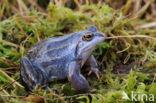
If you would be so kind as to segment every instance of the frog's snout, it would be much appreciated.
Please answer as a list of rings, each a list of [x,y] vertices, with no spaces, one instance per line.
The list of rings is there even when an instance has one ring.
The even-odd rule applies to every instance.
[[[105,40],[106,35],[107,34],[105,34],[101,32],[100,31],[97,35],[104,38]]]

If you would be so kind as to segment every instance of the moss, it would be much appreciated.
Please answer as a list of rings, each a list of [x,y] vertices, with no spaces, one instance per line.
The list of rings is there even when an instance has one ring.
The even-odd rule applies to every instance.
[[[99,2],[98,4],[87,4],[83,5],[77,10],[72,10],[68,8],[49,4],[46,15],[43,15],[42,13],[35,10],[30,11],[28,15],[16,15],[9,18],[0,22],[0,69],[5,70],[8,76],[6,77],[3,72],[1,72],[0,79],[0,88],[13,81],[9,78],[16,79],[19,77],[19,66],[20,58],[26,55],[27,50],[28,50],[35,44],[39,41],[43,39],[51,37],[61,35],[65,35],[74,32],[87,29],[89,25],[93,25],[97,26],[98,30],[104,32],[108,37],[121,36],[128,36],[130,37],[124,38],[119,38],[107,39],[102,43],[97,46],[93,53],[98,61],[99,68],[102,73],[100,80],[96,80],[95,75],[88,76],[87,73],[84,74],[88,81],[90,85],[92,90],[96,90],[95,94],[87,95],[89,94],[84,94],[80,95],[79,91],[74,90],[69,83],[62,81],[52,83],[52,87],[58,88],[63,91],[59,93],[51,91],[49,93],[39,89],[34,90],[28,97],[32,98],[31,95],[36,96],[40,96],[44,97],[44,100],[48,102],[61,102],[66,101],[77,102],[75,101],[84,102],[89,102],[91,97],[93,102],[94,103],[100,102],[109,103],[133,103],[127,99],[123,99],[125,92],[129,96],[131,95],[131,91],[144,93],[148,94],[152,93],[156,96],[155,90],[156,88],[155,77],[153,73],[155,73],[155,67],[156,55],[155,57],[156,44],[155,40],[147,38],[131,38],[130,36],[136,36],[138,34],[154,37],[155,29],[135,29],[136,21],[125,17],[120,10],[115,10],[105,4]],[[20,102],[28,93],[21,87],[16,84],[12,84],[14,85],[9,86],[2,91],[0,91],[0,101],[11,102]],[[123,73],[124,74],[118,73],[116,74],[112,73],[115,66],[120,65],[129,65],[135,62],[139,62],[141,65],[134,67],[129,66],[134,69],[129,72],[129,74]],[[3,96],[8,94],[14,97],[10,99],[9,96]],[[21,82],[19,79],[18,81],[20,84]],[[145,74],[148,72],[150,74]]]

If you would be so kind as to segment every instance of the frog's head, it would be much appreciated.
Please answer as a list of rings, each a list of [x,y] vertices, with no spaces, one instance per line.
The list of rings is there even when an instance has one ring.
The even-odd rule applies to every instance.
[[[98,31],[96,27],[94,26],[90,26],[89,28],[81,33],[80,40],[78,44],[78,52],[77,50],[78,55],[82,57],[83,58],[84,56],[88,56],[92,54],[91,53],[96,46],[98,44],[104,41],[106,35],[103,33]]]

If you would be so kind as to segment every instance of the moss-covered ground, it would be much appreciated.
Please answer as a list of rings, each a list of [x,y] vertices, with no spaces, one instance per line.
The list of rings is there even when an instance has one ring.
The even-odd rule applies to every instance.
[[[0,3],[0,74],[0,103],[20,103],[27,102],[44,103],[67,102],[67,103],[78,102],[85,103],[83,102],[102,103],[136,103],[136,101],[132,99],[132,93],[136,94],[137,103],[156,103],[156,27],[154,16],[148,14],[152,0],[148,2],[143,2],[143,0],[137,0],[145,4],[140,4],[141,8],[134,11],[129,10],[133,7],[133,3],[139,3],[132,0],[128,0],[124,3],[122,2],[118,3],[118,6],[122,5],[124,7],[120,9],[112,9],[116,4],[109,5],[111,0],[105,0],[108,2],[98,2],[95,0],[85,0],[85,3],[82,3],[77,0],[70,2],[67,0],[66,3],[55,0],[51,3],[48,4],[47,9],[43,9],[45,2],[41,6],[26,0],[23,2],[20,0],[11,1],[7,0],[2,0]],[[96,92],[89,94],[81,93],[73,88],[67,80],[54,82],[49,86],[58,88],[60,92],[51,91],[47,92],[37,88],[31,92],[26,91],[19,78],[19,74],[20,68],[19,69],[20,58],[26,55],[27,51],[38,42],[43,39],[67,34],[87,29],[91,25],[95,25],[98,29],[100,31],[104,32],[107,36],[105,41],[97,46],[93,53],[97,60],[100,70],[102,74],[99,81],[94,74],[88,76],[86,72],[82,73],[87,79],[90,85],[90,89]],[[141,97],[142,94],[147,94],[147,99],[145,95],[142,101]],[[127,12],[131,12],[129,16]]]

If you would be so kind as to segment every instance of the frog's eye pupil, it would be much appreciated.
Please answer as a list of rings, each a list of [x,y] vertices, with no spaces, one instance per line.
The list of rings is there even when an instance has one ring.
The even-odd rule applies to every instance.
[[[82,39],[85,41],[89,41],[92,40],[93,36],[93,34],[92,33],[88,33],[84,35]]]
[[[87,35],[86,38],[91,38],[91,35]]]

